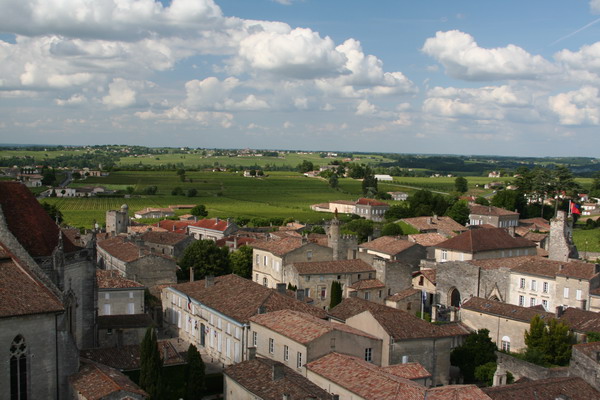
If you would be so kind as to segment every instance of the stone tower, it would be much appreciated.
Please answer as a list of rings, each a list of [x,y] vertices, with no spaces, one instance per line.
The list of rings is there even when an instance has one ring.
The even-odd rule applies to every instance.
[[[578,254],[577,249],[573,243],[572,238],[572,229],[570,223],[567,218],[565,211],[558,211],[556,217],[550,221],[551,226],[548,249],[549,255],[549,259],[557,261],[562,261],[566,262],[573,258],[578,258]]]
[[[112,235],[110,236],[115,236],[121,233],[127,233],[127,228],[129,225],[128,207],[127,204],[123,204],[119,210],[111,210],[106,212],[106,232]]]
[[[328,246],[333,249],[333,260],[338,260],[347,258],[340,254],[340,227],[341,223],[337,217],[337,208],[333,219],[330,221],[328,235]]]

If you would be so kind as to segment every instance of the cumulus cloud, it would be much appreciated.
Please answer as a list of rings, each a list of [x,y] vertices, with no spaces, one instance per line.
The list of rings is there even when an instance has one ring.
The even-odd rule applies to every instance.
[[[580,89],[564,93],[559,94],[555,96],[551,96],[548,101],[550,109],[558,116],[562,125],[600,125],[600,99],[598,95],[598,88],[587,86]]]
[[[375,106],[367,101],[368,100],[362,100],[357,106],[356,111],[356,115],[374,115],[377,111]]]
[[[537,79],[546,75],[558,72],[556,67],[539,55],[531,55],[520,47],[510,44],[506,47],[489,49],[480,47],[471,35],[455,30],[443,32],[437,32],[435,37],[426,39],[421,51],[434,58],[444,66],[448,74],[454,78],[474,81],[489,80],[522,79]]]
[[[69,98],[65,100],[61,99],[57,99],[56,98],[55,103],[60,106],[74,106],[81,105],[87,103],[87,99],[84,95],[80,94],[74,94]]]
[[[590,2],[589,3],[591,12],[595,14],[600,14],[600,0],[590,0]]]
[[[102,103],[110,109],[131,107],[137,103],[137,90],[144,87],[144,83],[137,81],[129,81],[119,78],[115,78],[109,85],[109,89],[108,94],[102,98]]]
[[[219,126],[225,128],[231,128],[233,121],[233,115],[229,113],[217,112],[198,112],[190,110],[180,106],[176,106],[163,112],[143,111],[145,112],[136,112],[135,115],[142,120],[154,120],[167,123],[171,122],[186,121],[192,121],[203,126]]]

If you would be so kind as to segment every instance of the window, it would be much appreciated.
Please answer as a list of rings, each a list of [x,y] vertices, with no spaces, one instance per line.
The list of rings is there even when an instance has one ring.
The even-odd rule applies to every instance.
[[[378,293],[378,297],[381,298],[382,298],[383,291],[381,290],[379,290]]]
[[[519,288],[524,289],[525,287],[525,278],[520,278],[520,283]]]
[[[578,289],[576,291],[576,300],[582,300],[582,291]]]
[[[133,298],[134,296],[134,294],[131,290],[129,293],[129,298]]]
[[[519,298],[519,306],[524,306],[525,299],[524,296],[520,295]]]
[[[370,362],[372,361],[372,348],[366,348],[365,351],[365,361]]]
[[[230,335],[231,335],[231,325],[228,321],[226,327],[226,333]]]
[[[548,311],[548,301],[546,300],[542,300],[542,304],[545,310]]]
[[[422,276],[419,277],[419,281],[418,285],[420,286],[423,286],[424,284],[424,277]]]
[[[532,280],[531,283],[531,290],[533,291],[537,291],[537,282],[536,280]]]
[[[284,345],[284,352],[283,357],[284,361],[288,361],[289,359],[289,347],[286,345]]]
[[[268,281],[266,277],[264,277],[263,280],[263,286],[268,287]]]
[[[507,336],[503,336],[502,339],[501,344],[501,348],[503,351],[510,352],[510,338]]]
[[[530,298],[530,306],[532,307],[536,305],[536,298],[532,298],[534,297]]]
[[[303,363],[302,365],[302,354],[301,352],[297,352],[297,368],[298,368],[302,367]]]
[[[322,286],[319,288],[320,294],[320,298],[322,299],[326,299],[327,292],[326,287]]]
[[[308,282],[310,281],[310,275],[306,275],[308,276],[305,276],[305,281]]]
[[[128,312],[126,313],[131,314],[135,314],[135,304],[133,303],[128,303]]]
[[[305,297],[310,297],[310,288],[306,288],[305,291]]]
[[[312,251],[307,251],[306,254],[307,260],[311,261],[310,260],[312,259],[313,253]]]
[[[10,360],[10,398],[16,400],[26,400],[28,397],[27,388],[28,384],[27,382],[28,378],[27,373],[27,347],[23,336],[17,335],[13,340],[9,350]]]
[[[236,339],[240,339],[241,337],[241,331],[239,327],[235,327],[235,332],[234,336]]]
[[[266,266],[267,266],[267,256],[265,256],[267,255],[263,256],[263,265]]]
[[[227,358],[231,358],[231,340],[228,336],[226,339],[226,356]]]
[[[256,264],[259,265],[260,261],[260,257],[257,253],[256,258]]]
[[[109,304],[104,304],[104,315],[111,315],[111,305]]]
[[[543,282],[543,293],[548,293],[549,289],[549,285],[548,282]]]
[[[253,331],[255,332],[252,332],[252,343],[255,348],[257,345],[257,332]]]
[[[259,280],[259,276],[257,272],[255,275],[255,279],[257,283]]]
[[[358,274],[357,276],[357,280],[360,280],[361,278],[361,274]]]
[[[567,287],[565,287],[563,292],[563,296],[565,299],[569,298],[569,288]]]
[[[104,296],[105,299],[108,300],[110,299],[110,293],[105,293]]]
[[[447,261],[448,257],[447,256],[447,250],[442,250],[441,253],[441,260],[443,261]]]
[[[319,279],[321,282],[324,281],[324,276],[322,275],[320,275]]]
[[[337,280],[341,280],[341,275],[337,275]]]
[[[365,292],[364,295],[365,300],[369,300],[370,298],[370,292]]]
[[[274,354],[274,340],[273,338],[269,338],[269,352],[270,354]]]

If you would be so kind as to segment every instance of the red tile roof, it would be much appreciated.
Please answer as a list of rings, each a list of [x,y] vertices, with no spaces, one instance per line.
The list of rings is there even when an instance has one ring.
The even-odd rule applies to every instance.
[[[427,268],[423,268],[422,270],[416,271],[412,273],[412,276],[415,277],[419,275],[423,275],[426,279],[430,281],[431,283],[436,284],[436,271],[435,269]]]
[[[432,377],[431,373],[426,370],[420,363],[416,362],[411,363],[399,364],[387,366],[381,369],[386,372],[399,377],[411,380],[422,379]]]
[[[264,240],[258,241],[251,243],[251,247],[258,249],[267,251],[277,256],[283,256],[290,252],[295,250],[309,243],[311,243],[299,237],[289,237],[279,240]]]
[[[498,250],[536,247],[535,243],[522,238],[513,238],[504,228],[497,228],[493,229],[476,229],[467,231],[457,236],[439,244],[435,247],[445,249],[471,253]]]
[[[328,333],[335,331],[341,331],[350,334],[367,337],[372,339],[379,340],[379,339],[363,331],[342,324],[326,321],[305,313],[285,309],[264,314],[258,314],[250,318],[251,322],[265,327],[302,344],[307,344]]]
[[[64,311],[63,305],[56,295],[39,280],[35,276],[27,267],[10,254],[8,250],[0,242],[0,318],[24,315],[44,313],[52,313]]]
[[[528,323],[537,315],[538,315],[547,320],[554,318],[554,314],[535,308],[529,308],[487,299],[476,297],[472,297],[462,304],[462,309],[499,316]]]
[[[410,241],[390,236],[383,236],[369,242],[363,243],[358,247],[365,249],[383,253],[392,256],[394,256],[416,245],[415,243]]]
[[[144,288],[144,285],[141,284],[132,280],[127,279],[121,276],[117,271],[113,270],[104,270],[96,269],[96,278],[98,289],[113,289],[136,288]]]
[[[574,400],[600,400],[600,393],[581,378],[577,377],[562,377],[558,378],[550,378],[495,387],[485,388],[482,390],[493,400],[529,400],[533,399],[546,400],[553,400],[563,398]]]
[[[352,289],[357,290],[365,290],[377,288],[381,288],[386,287],[384,283],[377,279],[364,279],[354,282],[352,285],[348,286]]]
[[[597,275],[596,269],[596,265],[577,261],[565,262],[550,260],[543,257],[535,256],[533,257],[519,257],[517,262],[512,265],[511,269],[516,272],[549,277],[564,276],[577,279],[585,279],[589,280],[593,278]]]
[[[565,309],[559,319],[562,322],[566,323],[572,329],[579,332],[600,332],[600,313],[578,309],[578,308],[569,307]]]
[[[386,297],[386,301],[394,301],[396,302],[404,299],[410,297],[418,295],[422,292],[421,291],[420,289],[407,288],[390,296]]]
[[[573,345],[573,350],[581,352],[594,361],[592,362],[598,363],[597,356],[598,352],[600,352],[600,342],[593,342],[587,343],[577,344]]]
[[[297,262],[293,263],[293,266],[300,275],[313,274],[344,274],[349,273],[372,272],[376,270],[365,262],[358,259],[352,259],[350,260],[322,261],[306,262]]]
[[[359,198],[356,202],[355,204],[360,205],[379,206],[389,206],[389,204],[387,203],[372,199],[366,198]]]
[[[176,290],[205,305],[240,322],[247,323],[250,317],[258,313],[258,307],[264,307],[266,312],[289,309],[305,312],[320,318],[327,318],[324,310],[301,302],[289,296],[281,294],[275,290],[267,288],[253,281],[232,274],[213,278],[215,283],[207,287],[204,280],[178,284],[171,287]]]
[[[187,230],[189,225],[195,222],[193,221],[180,221],[170,220],[162,220],[157,223],[157,226],[166,230],[172,232],[183,234],[187,234]]]
[[[287,395],[294,399],[332,400],[333,396],[290,368],[277,361],[258,357],[257,358],[232,365],[229,366],[223,371],[224,375],[228,376],[255,396],[261,399],[268,400],[280,400]],[[282,376],[277,379],[273,378],[273,368],[282,368]]]
[[[542,232],[549,232],[550,230],[550,225],[549,221],[543,218],[537,217],[538,218],[523,219],[519,220],[519,224],[524,226],[528,226],[531,230],[536,230]]]
[[[0,206],[8,227],[11,232],[32,257],[51,256],[58,244],[60,229],[42,207],[27,187],[19,182],[13,182],[1,181],[0,186]],[[63,236],[64,251],[68,253],[79,249],[67,236]]]
[[[487,206],[474,204],[469,206],[470,214],[478,215],[495,216],[504,216],[508,215],[513,216],[518,216],[519,214],[518,212],[510,211],[502,208],[491,206]]]
[[[446,237],[436,232],[437,233],[428,233],[416,234],[408,235],[408,240],[412,242],[416,243],[422,246],[427,247],[434,246],[446,240]]]
[[[79,371],[68,378],[77,395],[88,400],[97,400],[106,398],[112,395],[119,395],[121,398],[128,393],[144,396],[148,398],[148,394],[122,373],[115,369],[89,360],[82,359]]]
[[[223,232],[231,225],[231,222],[221,219],[203,219],[198,221],[191,224],[191,226]]]
[[[122,261],[127,262],[132,262],[142,257],[144,254],[142,249],[133,243],[126,240],[126,238],[121,236],[117,236],[109,239],[104,240],[98,243],[98,247],[99,247],[114,257]]]
[[[167,245],[171,245],[172,246],[182,242],[189,239],[190,236],[183,234],[172,232],[163,232],[149,231],[144,233],[143,233],[141,237],[144,242]]]
[[[120,347],[87,349],[80,351],[80,356],[117,369],[126,371],[140,369],[140,362],[141,352],[140,345],[126,345]],[[168,340],[158,340],[159,354],[165,365],[177,365],[185,363],[184,358],[179,353],[173,344]],[[164,360],[165,350],[168,358]]]
[[[449,217],[440,217],[436,216],[432,217],[422,216],[424,217],[405,218],[400,220],[412,226],[421,232],[434,231],[441,233],[448,237],[455,236],[456,232],[462,232],[467,230],[467,228]]]
[[[481,389],[474,385],[449,385],[447,386],[437,387],[428,389],[427,394],[427,400],[491,400],[489,396]]]

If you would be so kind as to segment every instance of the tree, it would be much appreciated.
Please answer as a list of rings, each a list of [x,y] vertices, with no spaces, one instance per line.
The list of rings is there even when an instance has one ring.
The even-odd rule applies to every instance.
[[[46,171],[42,173],[42,178],[41,183],[46,186],[50,186],[54,185],[57,181],[56,175],[54,171],[52,170],[46,170]]]
[[[403,232],[401,226],[395,223],[388,223],[383,226],[381,233],[382,236],[398,236],[403,234]]]
[[[194,197],[198,194],[197,189],[193,188],[189,188],[191,189],[188,189],[186,194],[188,198],[189,197]]]
[[[205,388],[205,365],[199,352],[193,344],[190,344],[187,352],[187,365],[185,370],[186,384],[186,400],[199,400],[203,397]]]
[[[244,245],[239,247],[236,251],[229,253],[229,259],[231,268],[231,272],[237,275],[248,279],[252,279],[252,273],[253,249],[249,246]]]
[[[488,362],[475,368],[474,376],[479,382],[483,382],[487,386],[492,386],[493,382],[493,377],[497,368],[496,362]]]
[[[181,278],[186,279],[189,275],[189,269],[193,268],[195,279],[203,279],[206,275],[218,276],[230,273],[229,254],[228,247],[218,247],[213,240],[199,240],[194,242],[185,249],[182,257],[179,262]]]
[[[153,327],[147,328],[146,333],[141,345],[140,364],[140,387],[146,391],[150,396],[151,399],[159,399],[163,398],[162,365],[162,361],[160,357],[160,353],[158,347],[156,333]]]
[[[328,183],[329,181],[329,186],[334,189],[338,187],[339,183],[339,180],[337,174],[333,173],[330,177]]]
[[[340,303],[341,303],[342,299],[342,287],[340,282],[336,281],[332,281],[331,288],[331,298],[329,308],[331,309]]]
[[[486,198],[482,196],[478,196],[475,200],[475,203],[480,205],[489,206],[490,204],[490,202]]]
[[[152,195],[156,194],[158,189],[157,186],[148,186],[144,188],[142,192],[147,195]]]
[[[365,242],[373,233],[373,221],[369,220],[361,219],[355,219],[342,226],[341,232],[347,234],[352,234],[357,236],[359,243]]]
[[[305,160],[303,160],[303,162],[297,166],[298,171],[301,173],[305,173],[314,170],[314,166],[312,162]]]
[[[395,220],[412,217],[413,215],[409,207],[405,205],[401,204],[391,205],[387,211],[385,212],[384,216],[386,220]]]
[[[517,210],[521,213],[524,208],[525,204],[525,200],[522,192],[518,191],[508,190],[502,190],[497,192],[495,196],[492,198],[491,205],[497,207],[512,211]]]
[[[455,191],[461,193],[466,193],[468,190],[468,182],[466,178],[462,177],[457,177],[454,183]]]
[[[42,201],[41,205],[48,214],[53,220],[59,224],[61,224],[63,220],[63,215],[56,205],[47,203]]]
[[[542,348],[544,339],[545,329],[545,323],[539,315],[535,315],[530,322],[530,329],[527,331],[525,331],[524,338],[524,342],[528,349],[537,348]]]
[[[574,336],[567,325],[555,319],[548,320],[547,326],[539,316],[535,316],[530,323],[530,330],[525,332],[525,343],[527,347],[525,351],[525,359],[530,362],[545,366],[558,365],[563,366],[568,364],[571,356],[571,349],[574,342]]]
[[[475,379],[475,368],[486,363],[496,361],[496,354],[497,348],[495,344],[489,336],[489,330],[485,329],[481,329],[476,332],[471,333],[465,340],[464,344],[454,349],[451,354],[451,364],[459,367],[464,378],[464,383],[472,383]]]
[[[201,204],[198,204],[191,209],[190,214],[191,214],[198,217],[204,217],[208,216],[208,211],[207,211],[205,206]]]
[[[460,224],[465,225],[469,221],[469,217],[470,211],[467,202],[463,200],[460,200],[455,202],[449,210],[448,209],[447,215]]]
[[[378,182],[374,175],[369,167],[366,166],[364,176],[362,183],[362,187],[363,195],[368,196],[374,196],[378,191]]]

